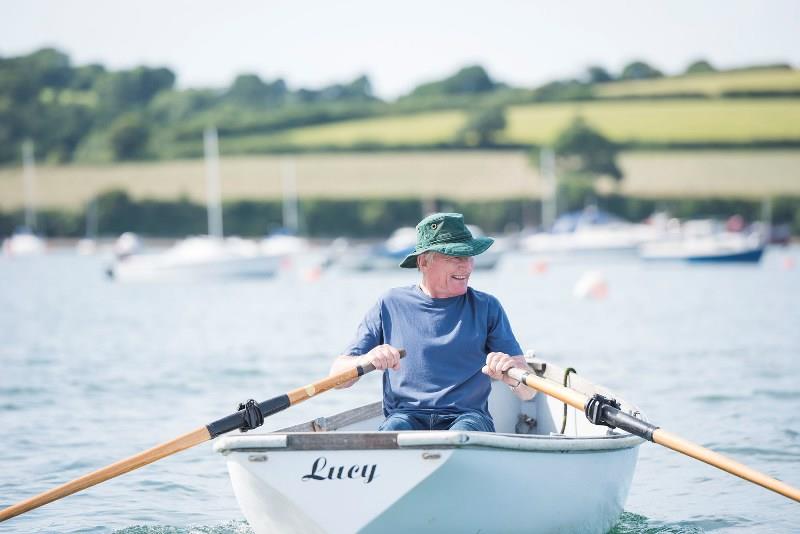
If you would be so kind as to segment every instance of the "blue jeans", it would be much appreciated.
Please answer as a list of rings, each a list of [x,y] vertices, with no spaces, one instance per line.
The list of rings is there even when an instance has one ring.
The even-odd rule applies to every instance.
[[[397,412],[390,414],[380,426],[379,431],[428,430],[480,431],[485,432],[496,432],[491,418],[479,412],[466,412],[459,414],[441,414],[419,411],[412,412]]]

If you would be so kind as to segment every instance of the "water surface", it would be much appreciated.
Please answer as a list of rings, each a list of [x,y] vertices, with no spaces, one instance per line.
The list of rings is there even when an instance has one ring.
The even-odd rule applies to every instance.
[[[103,279],[104,259],[56,253],[40,258],[0,259],[0,421],[4,430],[0,450],[0,506],[6,506],[189,431],[233,411],[240,400],[269,398],[326,375],[332,358],[345,347],[363,313],[386,288],[415,282],[417,273],[410,270],[365,274],[331,272],[310,283],[299,269],[282,272],[277,278],[200,284],[185,282],[122,285]],[[760,266],[694,266],[643,264],[633,260],[550,261],[545,273],[527,256],[508,256],[495,272],[474,274],[472,286],[498,295],[523,346],[560,365],[570,367],[638,404],[653,423],[800,487],[800,268],[789,268],[800,263],[800,250],[779,249],[769,252]],[[1,524],[0,532],[229,533],[251,533],[233,496],[223,459],[206,443]],[[617,533],[800,532],[800,505],[657,445],[645,444]],[[268,419],[267,428],[275,428],[351,408],[378,399],[379,377],[376,372],[351,389],[327,393]],[[578,300],[571,293],[582,273],[599,270],[608,281],[608,297],[599,301]]]

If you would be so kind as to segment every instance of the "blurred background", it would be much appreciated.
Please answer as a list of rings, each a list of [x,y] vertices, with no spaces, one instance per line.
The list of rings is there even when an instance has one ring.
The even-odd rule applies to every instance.
[[[493,235],[497,243],[477,262],[471,285],[499,296],[524,347],[620,392],[661,425],[796,485],[800,484],[799,331],[800,141],[800,4],[794,1],[552,2],[316,2],[65,2],[34,0],[0,6],[0,336],[0,420],[19,445],[0,448],[0,505],[10,504],[219,417],[248,397],[264,399],[324,376],[371,303],[388,287],[416,282],[417,273],[395,267],[415,244],[414,224],[433,211],[461,211],[474,232]],[[5,531],[247,532],[220,458],[201,447],[115,482],[24,516]],[[792,532],[800,529],[799,511],[779,497],[646,445],[618,532]],[[277,418],[271,429],[376,400],[378,381],[364,384],[319,398]],[[50,407],[45,425],[39,416],[42,403]]]

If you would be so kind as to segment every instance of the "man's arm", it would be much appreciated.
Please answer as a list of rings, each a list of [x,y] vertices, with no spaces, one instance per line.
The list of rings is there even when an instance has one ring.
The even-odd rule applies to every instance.
[[[376,346],[366,354],[360,356],[340,355],[333,362],[329,375],[334,375],[361,365],[361,366],[372,363],[377,370],[391,369],[396,370],[400,368],[400,355],[399,350],[388,344]],[[353,385],[359,378],[353,380],[342,384],[336,388],[347,388]]]
[[[535,390],[523,384],[504,374],[508,369],[515,368],[530,370],[523,355],[512,356],[499,352],[492,352],[487,355],[486,363],[482,369],[483,373],[494,379],[501,380],[510,387],[517,397],[523,400],[530,400],[535,394]]]

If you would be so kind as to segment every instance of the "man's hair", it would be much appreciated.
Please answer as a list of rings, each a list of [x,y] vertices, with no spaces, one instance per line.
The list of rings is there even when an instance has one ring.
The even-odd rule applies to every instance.
[[[421,258],[425,257],[426,259],[430,260],[437,252],[431,250],[420,253],[417,257],[417,268],[419,271],[419,266]]]

